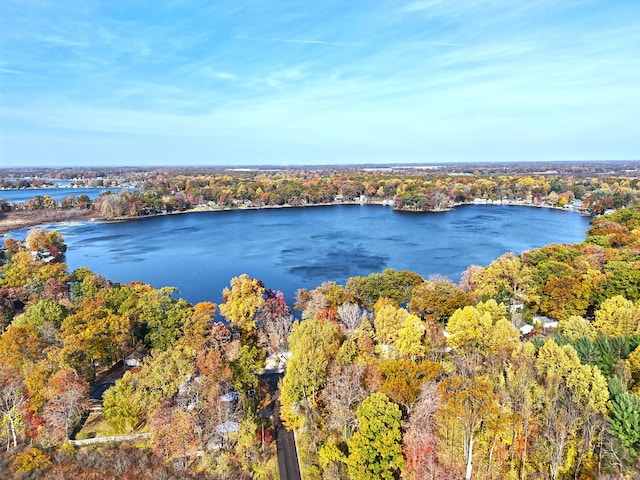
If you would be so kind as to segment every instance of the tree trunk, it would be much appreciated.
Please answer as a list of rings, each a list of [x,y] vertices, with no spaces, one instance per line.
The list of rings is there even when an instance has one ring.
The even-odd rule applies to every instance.
[[[494,435],[490,450],[488,460],[487,475],[490,480],[492,477],[492,465],[493,455],[497,441],[499,435],[495,434]]]
[[[15,425],[15,420],[12,416],[8,416],[10,421],[11,427],[11,431],[13,440],[14,448],[17,447],[17,441]]]
[[[528,435],[529,417],[525,416],[522,435],[523,437],[523,448],[521,456],[520,469],[520,479],[525,480],[526,465],[527,459]]]
[[[471,434],[469,437],[467,449],[467,460],[465,480],[471,480],[472,474],[472,465],[473,443],[473,437]]]

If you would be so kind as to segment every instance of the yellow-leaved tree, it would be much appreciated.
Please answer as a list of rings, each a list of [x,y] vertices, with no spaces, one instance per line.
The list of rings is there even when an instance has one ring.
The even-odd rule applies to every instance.
[[[230,280],[231,289],[227,288],[223,289],[223,303],[219,305],[220,313],[228,320],[234,324],[244,332],[252,336],[256,329],[255,315],[265,301],[263,297],[265,290],[262,282],[251,278],[246,274],[241,275]]]
[[[558,326],[558,330],[565,336],[571,340],[576,340],[582,337],[587,337],[593,340],[597,336],[594,326],[582,317],[573,315],[568,318],[569,319],[560,320]]]
[[[596,311],[595,316],[594,328],[599,333],[603,333],[608,336],[614,337],[619,336],[631,336],[640,334],[640,307],[619,294],[604,301],[600,309]]]

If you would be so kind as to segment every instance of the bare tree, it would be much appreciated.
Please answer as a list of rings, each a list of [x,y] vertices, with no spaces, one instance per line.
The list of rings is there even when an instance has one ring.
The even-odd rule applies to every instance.
[[[340,319],[345,325],[349,331],[355,331],[361,323],[362,317],[362,310],[357,304],[353,303],[346,303],[338,306],[338,315]]]
[[[586,459],[595,457],[594,453],[598,445],[602,440],[606,432],[608,424],[604,416],[600,413],[587,406],[582,411],[582,423],[581,434],[576,443],[576,464],[574,470],[574,478],[579,479],[581,473]]]
[[[324,294],[318,288],[308,291],[305,289],[299,289],[297,293],[297,300],[295,308],[301,310],[302,310],[302,319],[314,318],[316,314],[327,306]]]
[[[22,385],[17,372],[12,372],[7,369],[3,369],[0,373],[0,410],[1,418],[0,425],[4,425],[5,431],[0,433],[7,438],[7,452],[13,442],[13,447],[17,447],[17,435],[21,422],[21,408],[26,402],[27,397],[24,395]]]
[[[350,437],[357,424],[356,408],[361,401],[366,397],[368,392],[361,383],[361,378],[365,370],[363,366],[351,364],[335,370],[329,374],[323,396],[328,413],[329,425],[333,428],[342,430],[345,442]]]
[[[436,414],[441,402],[437,390],[437,384],[433,382],[427,382],[422,385],[420,396],[413,406],[408,420],[405,426],[405,434],[403,438],[403,449],[407,462],[407,471],[416,478],[432,480],[446,478],[455,478],[454,472],[447,473],[439,463],[437,457],[438,425]]]
[[[568,449],[570,443],[576,435],[581,423],[581,411],[574,401],[566,395],[559,395],[546,410],[543,414],[543,421],[544,421],[539,443],[539,450],[546,458],[548,464],[550,479],[555,480],[559,477],[560,468],[566,460]]]
[[[265,324],[265,329],[267,334],[269,347],[274,354],[282,354],[288,350],[287,339],[291,331],[294,318],[291,314],[287,316],[281,316],[276,318],[272,321]]]
[[[117,195],[112,193],[108,193],[100,196],[95,203],[99,205],[99,211],[105,218],[110,219],[121,217],[126,214],[127,208],[127,202],[121,195]]]
[[[43,417],[54,435],[60,440],[68,439],[73,427],[76,423],[89,408],[89,386],[73,369],[67,368],[55,373],[49,380],[47,384],[47,401],[43,410]]]

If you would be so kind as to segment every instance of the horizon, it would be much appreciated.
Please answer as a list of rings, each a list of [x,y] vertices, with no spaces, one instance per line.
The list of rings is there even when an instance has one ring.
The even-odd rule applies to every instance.
[[[579,167],[630,164],[640,168],[640,159],[626,159],[608,160],[594,159],[592,160],[538,160],[502,161],[438,162],[376,163],[309,164],[183,164],[138,164],[134,165],[116,164],[109,165],[103,164],[86,164],[53,166],[49,165],[32,165],[28,166],[16,165],[0,165],[0,172],[5,170],[12,171],[49,170],[83,170],[98,169],[114,170],[121,169],[144,170],[164,169],[171,170],[183,169],[188,170],[206,169],[229,171],[252,171],[311,170],[328,170],[332,169],[341,170],[417,169],[434,170],[462,168],[496,168],[503,167],[507,169],[528,166],[571,166]]]
[[[278,168],[441,165],[503,163],[637,161],[640,157],[640,53],[639,4],[630,0],[606,4],[594,0],[521,4],[505,1],[448,2],[441,0],[344,4],[336,1],[313,5],[295,0],[282,4],[192,1],[164,3],[138,2],[31,3],[9,0],[3,4],[0,20],[0,166],[34,168],[115,168],[119,167],[232,168],[270,166]]]

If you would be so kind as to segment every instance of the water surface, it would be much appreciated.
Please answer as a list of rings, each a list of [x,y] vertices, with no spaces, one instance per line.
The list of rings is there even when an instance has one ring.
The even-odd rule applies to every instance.
[[[0,189],[0,199],[9,202],[23,202],[37,196],[49,196],[58,202],[70,196],[77,197],[81,195],[86,195],[92,200],[97,198],[102,193],[107,192],[120,193],[123,188],[98,188],[82,187],[74,188],[66,186],[64,187],[16,189]]]
[[[298,288],[314,288],[323,282],[332,280],[342,284],[351,276],[364,275],[387,268],[412,270],[426,278],[433,274],[442,274],[457,282],[470,264],[485,265],[507,251],[520,252],[553,243],[578,243],[583,241],[590,219],[568,211],[510,206],[474,205],[460,207],[453,211],[434,213],[409,213],[375,205],[361,205],[194,213],[156,217],[117,223],[81,223],[54,227],[63,232],[69,247],[66,258],[70,270],[86,265],[95,272],[118,282],[142,281],[157,287],[169,285],[177,287],[183,297],[192,302],[205,301],[220,302],[222,290],[232,277],[245,273],[264,281],[266,287],[283,290],[290,304]],[[15,231],[10,236],[23,237],[26,231]]]

